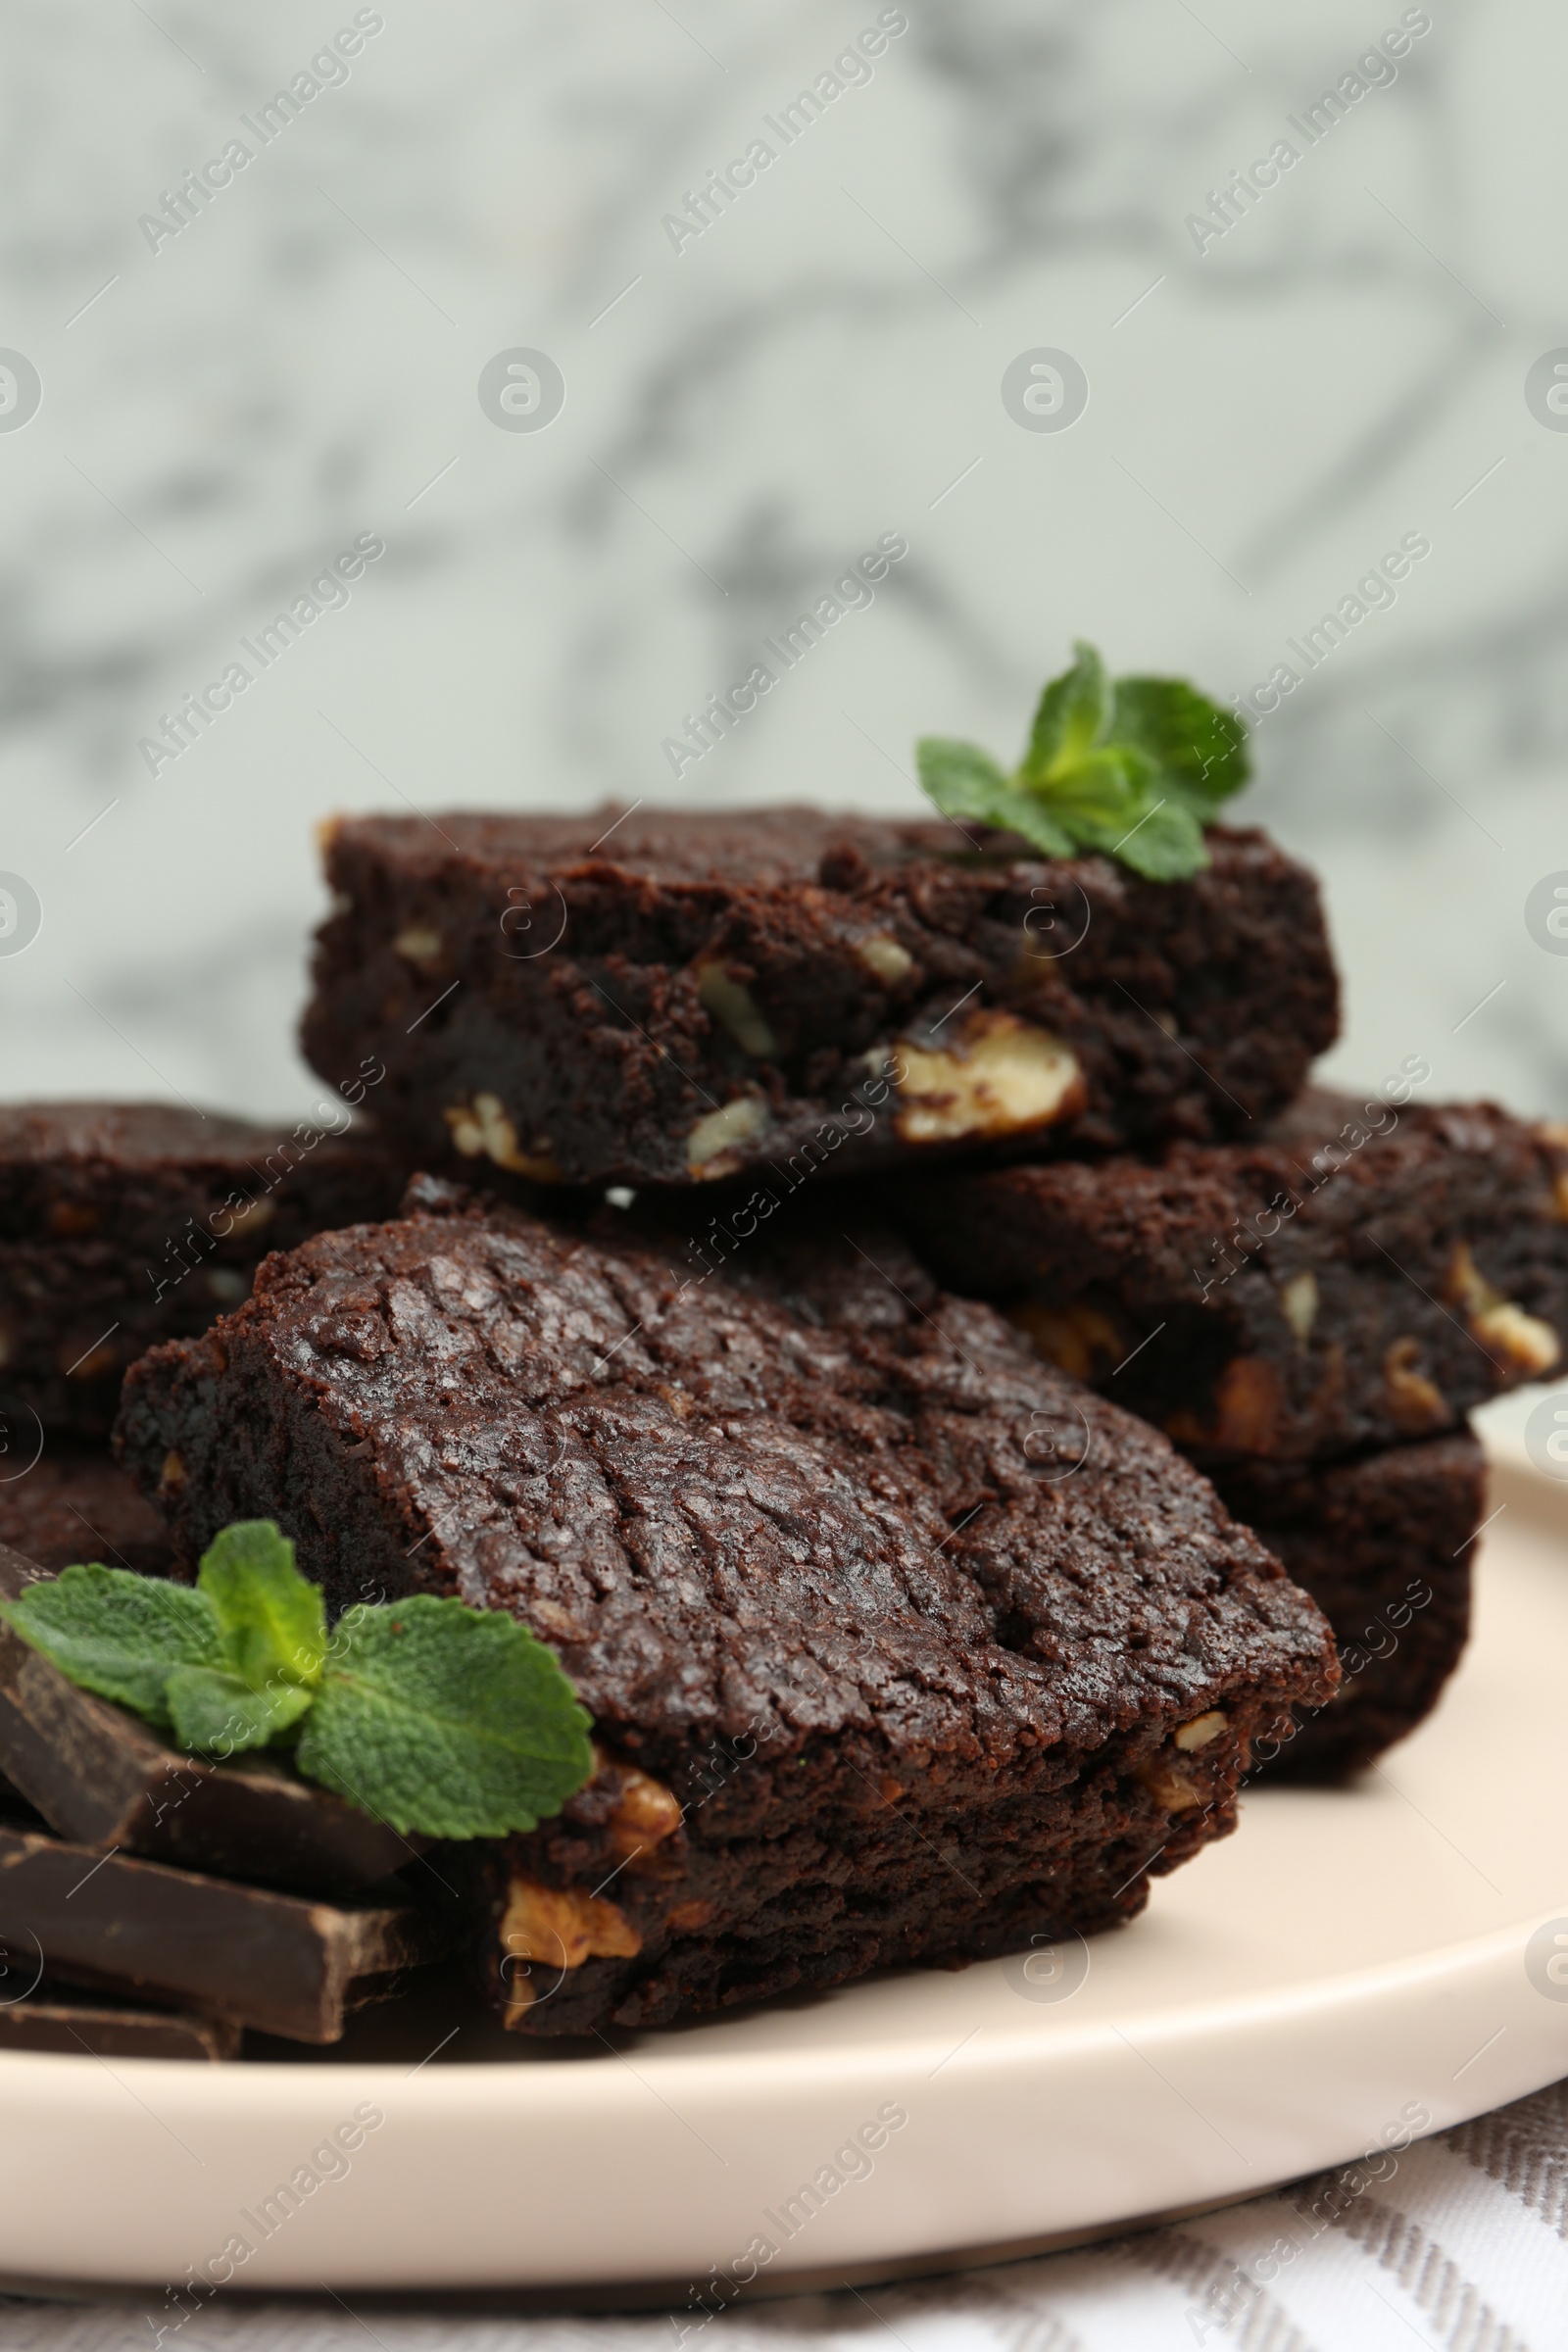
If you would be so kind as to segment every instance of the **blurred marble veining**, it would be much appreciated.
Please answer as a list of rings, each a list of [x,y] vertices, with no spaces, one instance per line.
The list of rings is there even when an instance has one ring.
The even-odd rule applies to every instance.
[[[386,5],[350,65],[176,236],[151,251],[137,220],[357,16],[284,4],[254,21],[188,0],[148,15],[102,0],[65,0],[7,28],[3,343],[29,356],[45,383],[39,416],[0,441],[0,866],[28,876],[45,906],[39,939],[0,964],[7,1092],[178,1093],[264,1112],[305,1098],[291,1040],[319,896],[310,824],[332,807],[780,797],[911,808],[911,738],[927,727],[1015,745],[1040,682],[1084,633],[1118,666],[1189,671],[1217,694],[1243,691],[1404,530],[1430,534],[1434,553],[1258,733],[1258,784],[1241,808],[1321,867],[1349,987],[1343,1073],[1373,1080],[1411,1051],[1432,1058],[1435,1089],[1568,1108],[1567,966],[1525,931],[1527,891],[1561,861],[1568,560],[1556,521],[1568,442],[1526,410],[1525,371],[1560,339],[1560,194],[1548,171],[1568,26],[1540,0],[1438,6],[1397,68],[1222,239],[1200,254],[1185,218],[1405,13],[1400,7],[1117,0],[1094,12],[1057,5],[598,0],[572,11],[486,0],[438,16]],[[676,781],[661,742],[880,532],[905,533],[909,556],[713,755]],[[384,535],[388,554],[177,760],[150,775],[136,744],[359,531]],[[701,236],[674,249],[662,218],[880,20],[885,47]],[[1090,375],[1089,411],[1061,435],[1020,432],[998,395],[1006,363],[1038,344],[1070,350]],[[564,411],[539,434],[497,431],[475,397],[485,361],[521,344],[549,351],[566,376]]]

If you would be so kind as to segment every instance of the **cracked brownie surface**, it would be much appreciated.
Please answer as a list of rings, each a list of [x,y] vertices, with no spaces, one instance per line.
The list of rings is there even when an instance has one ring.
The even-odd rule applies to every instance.
[[[1230,1133],[1280,1108],[1338,1031],[1337,986],[1314,879],[1257,831],[1213,830],[1210,868],[1180,884],[1152,884],[1105,858],[1046,860],[1011,837],[944,821],[885,822],[795,806],[725,814],[606,807],[576,817],[455,812],[440,820],[345,816],[326,829],[326,869],[339,908],[318,934],[314,993],[302,1029],[307,1057],[325,1074],[374,1054],[389,1071],[376,1104],[427,1166],[455,1153],[546,1182],[688,1184],[764,1165],[846,1170],[967,1148],[996,1157],[1017,1146],[1075,1152]]]
[[[468,1852],[493,1989],[524,2032],[646,2022],[907,1960],[972,1958],[1064,1929],[1108,1926],[1141,1907],[1149,1880],[1229,1828],[1252,1739],[1333,1688],[1332,1640],[1314,1606],[1158,1434],[1042,1363],[995,1312],[940,1294],[890,1239],[756,1253],[743,1279],[691,1276],[655,1245],[569,1233],[493,1206],[458,1212],[431,1191],[432,1206],[391,1223],[323,1235],[261,1267],[254,1298],[204,1337],[159,1348],[127,1379],[118,1443],[191,1557],[232,1518],[275,1517],[332,1604],[424,1590],[513,1610],[553,1647],[596,1720],[600,1776],[533,1836]]]

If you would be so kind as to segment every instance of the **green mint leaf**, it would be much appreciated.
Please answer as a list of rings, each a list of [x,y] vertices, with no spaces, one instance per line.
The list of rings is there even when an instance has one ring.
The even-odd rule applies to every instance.
[[[973,744],[924,737],[917,746],[920,779],[928,795],[946,813],[1012,831],[1054,858],[1098,850],[1153,880],[1186,879],[1209,863],[1202,834],[1226,799],[1246,783],[1250,770],[1246,732],[1240,721],[1183,681],[1139,676],[1109,683],[1096,649],[1078,640],[1073,665],[1043,689],[1024,758],[1011,777]]]
[[[296,1757],[300,1771],[399,1830],[457,1839],[533,1830],[591,1776],[590,1720],[552,1652],[505,1611],[474,1612],[459,1601],[423,1595],[393,1604],[360,1605],[347,1611],[333,1634],[332,1655],[300,1740]]]
[[[1241,721],[1182,680],[1132,676],[1115,682],[1110,734],[1115,740],[1135,745],[1147,754],[1158,771],[1160,790],[1183,802],[1200,821],[1209,821],[1221,803],[1244,786],[1250,772],[1246,731]]]
[[[1122,840],[1116,853],[1124,863],[1151,880],[1167,881],[1187,878],[1209,865],[1209,856],[1203,841],[1201,822],[1190,809],[1173,800],[1152,804],[1148,813]]]
[[[1077,847],[1112,856],[1151,880],[1183,879],[1209,864],[1200,823],[1180,801],[1161,792],[1152,760],[1131,746],[1112,745],[1094,754],[1053,791],[1052,809],[1071,831]]]
[[[1008,780],[1000,765],[978,747],[957,739],[925,736],[916,744],[916,759],[922,788],[944,812],[956,816],[984,816],[996,792],[1007,790]]]
[[[1019,770],[1020,779],[1037,785],[1071,769],[1102,741],[1111,707],[1103,667],[1099,652],[1083,641],[1074,641],[1075,665],[1044,688],[1035,715],[1030,742]]]
[[[999,800],[996,813],[990,821],[1018,835],[1047,856],[1057,858],[1071,857],[1078,845],[1074,832],[1040,796],[1017,785],[1008,785],[1004,798]]]
[[[168,1673],[165,1696],[177,1743],[187,1751],[224,1757],[266,1745],[288,1732],[312,1706],[315,1693],[298,1684],[280,1679],[268,1690],[258,1690],[239,1676],[222,1668],[180,1666]]]
[[[296,1570],[293,1544],[270,1521],[232,1523],[220,1534],[202,1557],[197,1587],[210,1600],[221,1632],[225,1666],[255,1692],[267,1692],[279,1683],[311,1687],[318,1682],[328,1647],[321,1592]]]
[[[0,1617],[77,1685],[128,1707],[163,1729],[172,1725],[165,1691],[171,1671],[178,1667],[214,1667],[222,1665],[221,1638],[212,1602],[200,1591],[95,1563],[67,1566],[57,1579],[30,1586],[17,1599],[0,1604]]]
[[[320,1593],[294,1567],[293,1547],[271,1522],[249,1522],[225,1529],[203,1557],[197,1590],[97,1564],[75,1565],[0,1605],[0,1617],[75,1683],[133,1709],[193,1752],[226,1756],[296,1740],[298,1770],[400,1830],[458,1839],[533,1830],[592,1776],[591,1722],[553,1653],[513,1617],[428,1596],[348,1610],[328,1643]]]
[[[1110,848],[1159,797],[1149,790],[1153,774],[1151,761],[1131,747],[1107,746],[1085,757],[1049,788],[1049,810],[1082,847]]]
[[[1031,844],[1054,857],[1071,856],[1074,846],[1071,836],[1051,814],[1042,801],[1005,775],[996,762],[976,747],[954,739],[927,737],[919,740],[916,749],[922,786],[938,808],[950,816],[1020,832]]]

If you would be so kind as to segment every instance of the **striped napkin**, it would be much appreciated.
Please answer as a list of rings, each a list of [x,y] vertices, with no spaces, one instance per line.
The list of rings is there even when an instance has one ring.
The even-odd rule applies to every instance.
[[[704,2329],[703,2352],[1370,2352],[1424,2345],[1446,2352],[1568,2352],[1568,2083],[1562,2083],[1369,2164],[1353,2165],[1219,2213],[1073,2252],[901,2286],[846,2290],[739,2308]],[[385,2300],[356,2296],[290,2303],[216,2302],[167,2341],[184,2352],[681,2352],[680,2324],[666,2315],[614,2318],[514,2318],[400,2310]],[[135,2301],[80,2306],[0,2300],[0,2346],[7,2352],[146,2352],[156,2342],[154,2314]]]

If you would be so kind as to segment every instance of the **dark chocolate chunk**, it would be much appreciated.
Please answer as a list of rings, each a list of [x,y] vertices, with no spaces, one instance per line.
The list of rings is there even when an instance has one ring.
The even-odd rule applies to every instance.
[[[7,1979],[0,1979],[0,2050],[121,2058],[135,2057],[220,2061],[238,2057],[243,2031],[236,2020],[93,2000],[78,1992],[48,1985],[18,1999],[6,1994]],[[11,1964],[10,1976],[21,1974],[20,1964]]]
[[[105,1851],[112,1846],[224,1876],[340,1894],[375,1884],[424,1850],[428,1840],[405,1838],[359,1808],[302,1780],[282,1762],[262,1752],[220,1763],[174,1751],[140,1717],[78,1688],[8,1627],[0,1623],[0,1769],[60,1836]],[[34,1565],[0,1544],[0,1598],[13,1597],[39,1575]]]
[[[327,874],[340,907],[319,933],[303,1044],[318,1071],[385,1063],[375,1113],[425,1167],[454,1152],[541,1182],[690,1185],[747,1169],[848,1170],[965,1150],[1083,1152],[1237,1132],[1280,1108],[1338,1031],[1337,984],[1313,877],[1258,832],[1214,829],[1208,868],[1184,883],[1152,883],[1101,856],[1052,861],[1011,836],[946,820],[883,821],[809,808],[629,810],[608,807],[571,816],[454,812],[437,827],[397,816],[342,817],[327,837]]]
[[[448,1914],[391,1895],[336,1905],[180,1870],[120,1853],[104,1854],[14,1826],[0,1824],[0,1946],[17,1966],[35,1956],[50,1979],[202,2009],[298,2040],[321,2044],[339,2038],[346,2010],[382,1993],[404,1973],[450,1950],[455,1934]]]

